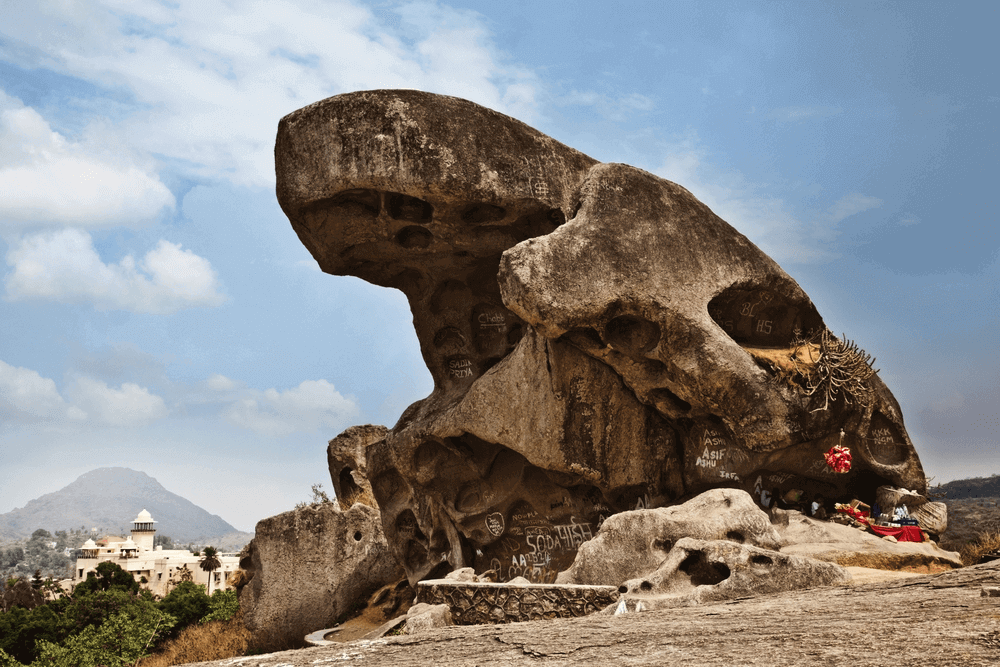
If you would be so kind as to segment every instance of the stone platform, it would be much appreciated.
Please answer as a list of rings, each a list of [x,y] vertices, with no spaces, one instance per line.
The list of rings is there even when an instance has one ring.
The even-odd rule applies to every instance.
[[[421,581],[417,585],[416,601],[431,604],[445,604],[450,607],[454,623],[458,625],[492,624],[547,619],[582,617],[599,611],[618,600],[619,592],[615,586],[459,582],[447,579]]]

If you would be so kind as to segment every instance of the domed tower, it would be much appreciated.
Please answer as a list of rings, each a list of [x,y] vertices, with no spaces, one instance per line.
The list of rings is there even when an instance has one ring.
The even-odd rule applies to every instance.
[[[85,559],[97,559],[99,550],[98,546],[93,539],[88,539],[81,547],[81,553],[80,558]]]
[[[131,532],[131,539],[135,544],[139,551],[153,551],[154,535],[156,531],[152,524],[157,523],[146,509],[143,509],[137,516],[133,522],[133,526]]]

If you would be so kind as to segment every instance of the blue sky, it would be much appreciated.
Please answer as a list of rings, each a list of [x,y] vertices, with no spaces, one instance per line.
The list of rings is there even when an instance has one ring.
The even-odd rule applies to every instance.
[[[117,465],[138,469],[244,530],[308,497],[310,484],[327,480],[325,442],[352,423],[394,423],[404,407],[431,391],[402,294],[320,272],[282,214],[274,198],[273,140],[281,116],[336,93],[375,88],[414,88],[463,97],[517,117],[599,160],[630,163],[682,184],[778,261],[810,294],[830,328],[865,347],[895,394],[928,474],[940,481],[1000,472],[1000,351],[1000,237],[996,191],[1000,90],[995,43],[1000,14],[997,3],[881,2],[377,2],[289,0],[269,3],[103,0],[76,3],[0,0],[0,378],[0,513],[63,486],[93,467]]]

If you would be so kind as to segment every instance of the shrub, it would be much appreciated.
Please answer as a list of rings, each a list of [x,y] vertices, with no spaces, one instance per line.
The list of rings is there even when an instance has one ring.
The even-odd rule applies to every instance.
[[[38,662],[55,667],[123,667],[134,664],[147,653],[152,646],[169,631],[175,622],[173,618],[157,609],[151,603],[144,603],[114,614],[98,627],[90,626],[80,633],[70,636],[59,645],[43,640],[37,642]]]
[[[974,565],[979,563],[985,554],[995,551],[1000,550],[1000,532],[989,531],[980,533],[971,541],[961,548],[960,554],[963,564],[967,565]]]
[[[210,612],[210,599],[205,592],[202,586],[190,581],[182,581],[173,590],[158,603],[158,607],[175,618],[177,622],[175,630],[179,631],[184,628],[199,621]]]
[[[872,366],[874,359],[846,337],[842,341],[825,328],[808,338],[803,338],[800,331],[795,330],[792,346],[796,351],[800,348],[806,349],[809,363],[795,364],[797,373],[804,379],[804,392],[806,396],[821,395],[824,400],[823,406],[811,412],[826,410],[841,394],[847,404],[856,404],[865,410],[871,408],[875,394],[870,380],[879,372]],[[818,346],[818,357],[814,352]],[[793,355],[793,363],[797,355]]]
[[[322,484],[313,484],[311,488],[311,502],[300,502],[295,504],[295,509],[300,509],[316,505],[319,505],[333,502],[322,488]]]
[[[139,667],[161,667],[243,656],[248,654],[252,648],[251,634],[243,624],[241,614],[237,613],[235,617],[222,621],[216,621],[188,626],[175,639],[169,640],[157,654],[145,658],[139,663]]]
[[[200,620],[202,624],[214,621],[226,621],[234,617],[239,609],[239,604],[237,594],[235,590],[216,590],[211,597],[209,603],[209,613]]]
[[[0,667],[22,667],[22,664],[1,648],[0,649]]]
[[[23,614],[18,627],[4,628],[7,647],[0,647],[0,667],[21,667],[25,665],[60,667],[122,667],[133,664],[161,639],[174,623],[174,619],[158,610],[151,602],[131,597],[131,604],[124,606],[109,605],[113,610],[98,624],[89,624],[78,631],[72,618],[65,619],[48,608],[57,605],[50,603],[31,612],[19,611]],[[113,602],[112,598],[128,595],[120,591],[99,592],[85,599],[89,604],[101,599]],[[40,618],[41,611],[48,611],[49,619]],[[9,629],[17,634],[6,634]]]
[[[152,603],[131,593],[118,589],[112,589],[105,591],[98,591],[74,598],[64,603],[60,600],[53,603],[48,603],[45,607],[52,610],[59,610],[59,604],[65,605],[61,617],[60,633],[67,635],[79,632],[88,627],[97,627],[104,623],[110,616],[135,606]]]

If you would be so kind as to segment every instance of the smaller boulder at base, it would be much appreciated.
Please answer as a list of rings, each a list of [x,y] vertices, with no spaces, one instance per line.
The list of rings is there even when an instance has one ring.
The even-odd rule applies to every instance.
[[[623,512],[612,516],[604,522],[594,539],[582,544],[571,567],[557,576],[557,584],[618,585],[627,580],[653,572],[666,560],[671,549],[679,539],[689,537],[706,540],[726,540],[772,549],[781,548],[781,538],[764,511],[759,508],[747,492],[736,489],[719,488],[707,491],[682,504],[669,507]]]
[[[445,604],[434,605],[425,603],[417,603],[408,610],[406,617],[406,632],[410,635],[416,634],[431,629],[445,627],[453,625],[452,616],[449,606]]]
[[[240,591],[240,606],[243,611],[245,624],[264,649],[277,649],[301,644],[305,635],[319,628],[331,627],[342,616],[378,588],[399,580],[403,571],[389,554],[377,509],[358,503],[342,513],[334,503],[322,503],[299,508],[258,522],[255,534],[240,565],[250,576],[250,580]]]
[[[653,574],[626,582],[623,586],[626,590],[619,606],[631,611],[641,607],[647,610],[696,604],[849,582],[851,576],[847,569],[839,565],[722,540],[707,541],[685,538],[675,544],[668,558]]]

